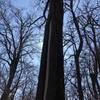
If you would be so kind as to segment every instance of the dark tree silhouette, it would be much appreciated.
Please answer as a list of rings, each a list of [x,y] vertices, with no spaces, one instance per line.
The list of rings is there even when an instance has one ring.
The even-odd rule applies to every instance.
[[[42,53],[40,69],[39,79],[37,91],[36,100],[63,100],[65,99],[64,92],[64,78],[63,61],[63,46],[62,37],[63,17],[63,0],[50,0],[49,3],[49,11],[48,18],[45,29],[44,40],[43,48]]]

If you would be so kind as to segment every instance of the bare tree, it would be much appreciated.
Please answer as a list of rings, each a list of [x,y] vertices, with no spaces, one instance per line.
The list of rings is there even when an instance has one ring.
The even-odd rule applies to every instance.
[[[67,1],[65,0],[65,5],[64,3],[65,11],[70,11],[66,13],[69,14],[70,18],[67,20],[67,24],[65,29],[64,40],[64,46],[65,54],[64,52],[65,58],[65,68],[67,72],[65,72],[67,76],[65,77],[67,78],[66,89],[68,98],[75,98],[79,97],[79,94],[83,93],[84,97],[83,99],[88,99],[93,98],[96,100],[98,100],[99,96],[99,86],[100,86],[98,81],[99,79],[99,62],[98,64],[99,58],[99,48],[98,50],[99,44],[99,19],[99,13],[97,13],[100,8],[99,6],[99,2],[95,2],[95,4],[93,4],[93,1],[84,1],[83,5],[81,1],[75,0]],[[83,92],[78,92],[78,95],[76,92],[77,89],[79,89],[77,77],[79,75],[81,80],[80,84],[81,86],[81,91]],[[74,65],[74,61],[76,64],[76,60],[74,59],[78,59],[79,61],[79,65],[80,75],[79,74],[79,72],[77,75],[77,70],[75,70],[75,66],[77,67],[78,65]],[[79,53],[79,57],[75,57],[75,55],[79,49],[78,46],[80,47],[81,46],[80,50],[82,51]],[[71,86],[73,86],[75,91],[70,91]],[[78,32],[81,36],[79,38]],[[80,96],[80,100],[82,99],[82,96]],[[69,66],[70,68],[66,67]],[[82,42],[83,40],[83,44]],[[71,67],[72,66],[74,67]],[[72,95],[69,95],[70,94]]]
[[[11,89],[14,79],[16,72],[20,67],[18,67],[22,62],[22,64],[25,63],[23,59],[22,61],[23,58],[27,60],[32,58],[33,54],[35,51],[35,47],[31,45],[34,45],[34,36],[36,35],[33,35],[33,25],[35,21],[34,22],[33,17],[32,15],[24,16],[20,10],[13,7],[8,7],[6,8],[1,8],[0,11],[0,21],[1,19],[0,25],[1,29],[0,30],[0,46],[2,46],[2,50],[4,51],[0,51],[1,52],[0,55],[1,55],[0,58],[2,61],[6,63],[7,68],[9,72],[8,74],[9,74],[8,78],[1,97],[1,100],[7,100],[11,91],[12,91]],[[18,80],[14,87],[17,87],[20,79],[20,75],[18,78]],[[30,60],[28,60],[31,66],[32,66]],[[16,94],[16,90],[15,88],[15,92]]]

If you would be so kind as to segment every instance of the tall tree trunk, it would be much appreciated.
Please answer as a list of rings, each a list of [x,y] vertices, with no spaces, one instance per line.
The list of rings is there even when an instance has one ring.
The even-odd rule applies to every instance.
[[[63,59],[63,47],[62,36],[63,16],[63,0],[50,0],[49,15],[50,13],[50,20],[47,33],[45,33],[44,42],[43,46],[41,62],[40,69],[39,79],[37,91],[36,100],[65,100],[64,89],[64,76]],[[44,58],[43,56],[44,54]],[[46,35],[47,34],[49,35]]]
[[[45,83],[46,70],[47,66],[47,58],[48,46],[49,32],[49,27],[50,19],[50,15],[49,13],[48,17],[45,27],[44,37],[43,44],[42,53],[41,58],[40,69],[38,81],[37,91],[36,96],[36,100],[43,100],[44,91]]]
[[[50,27],[49,27],[50,29],[48,47],[48,52],[47,65],[46,76],[45,87],[44,100],[62,100],[66,99],[64,97],[64,78],[63,61],[63,51],[62,34],[63,18],[63,1],[61,0],[57,1],[59,0],[51,0],[50,5],[50,10],[52,11],[51,16]]]
[[[75,53],[75,60],[76,70],[77,80],[78,88],[79,100],[84,100],[83,92],[81,82],[82,80],[81,79],[80,66],[79,62],[80,54],[82,50],[83,46],[83,40],[80,30],[78,22],[74,12],[72,10],[73,20],[75,25],[79,38],[80,41],[79,46]]]
[[[84,100],[83,91],[81,83],[82,82],[81,77],[80,67],[79,60],[80,56],[83,46],[83,40],[82,36],[79,25],[77,18],[74,11],[73,10],[73,0],[71,0],[70,5],[72,15],[74,24],[76,28],[79,39],[80,40],[78,49],[76,50],[75,54],[74,58],[75,56],[75,60],[76,72],[76,76],[77,80],[78,90],[79,100]]]

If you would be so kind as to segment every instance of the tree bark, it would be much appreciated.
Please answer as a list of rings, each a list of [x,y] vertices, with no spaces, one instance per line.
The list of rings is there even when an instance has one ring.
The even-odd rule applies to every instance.
[[[78,89],[77,90],[79,95],[77,96],[79,96],[79,100],[84,100],[83,92],[81,82],[82,81],[81,78],[80,70],[79,57],[78,58],[76,54],[75,59],[76,71],[76,76],[77,74],[76,78],[77,76],[77,81]]]
[[[50,0],[49,13],[50,18],[49,23],[45,29],[44,43],[43,45],[41,61],[39,77],[38,87],[37,89],[36,100],[65,100],[64,85],[64,76],[63,59],[63,42],[62,37],[63,17],[63,0]]]
[[[49,13],[48,18],[46,22],[44,36],[43,45],[41,58],[40,69],[38,81],[37,91],[36,96],[36,100],[43,100],[44,91],[45,83],[46,70],[47,66],[47,58],[48,46],[49,32],[49,27],[50,19],[50,15]]]
[[[76,73],[77,83],[78,87],[77,92],[78,90],[79,100],[84,100],[83,90],[82,87],[81,82],[82,82],[81,78],[80,65],[79,60],[80,56],[83,46],[83,40],[82,36],[79,25],[77,18],[74,11],[73,10],[73,0],[71,0],[70,5],[72,15],[74,24],[76,28],[79,39],[80,40],[78,49],[75,51],[75,57],[74,55],[75,59]]]
[[[97,79],[97,75],[94,73],[90,73],[91,81],[92,81],[92,85],[94,96],[95,100],[98,100],[98,96],[96,86]]]
[[[63,61],[63,50],[62,35],[63,31],[62,33],[63,19],[63,1],[61,0],[57,1],[59,0],[51,0],[50,5],[50,9],[52,12],[50,24],[50,28],[49,41],[48,52],[47,65],[46,76],[45,87],[44,100],[63,100],[65,99],[64,94],[64,78]]]

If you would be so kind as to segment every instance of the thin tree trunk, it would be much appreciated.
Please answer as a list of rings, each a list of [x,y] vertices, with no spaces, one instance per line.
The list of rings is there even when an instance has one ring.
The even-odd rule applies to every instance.
[[[95,100],[98,100],[98,96],[96,87],[97,75],[95,73],[91,73],[90,76],[91,78],[93,91]]]
[[[79,24],[76,16],[74,11],[73,10],[73,0],[71,0],[70,4],[71,12],[73,17],[73,21],[76,28],[79,39],[80,40],[78,49],[75,51],[75,57],[74,55],[75,59],[76,73],[77,82],[78,88],[79,100],[84,100],[83,91],[81,83],[82,82],[81,78],[80,67],[79,60],[80,56],[83,46],[83,42],[82,33],[81,35]]]
[[[5,88],[0,100],[8,100],[8,97],[10,93],[10,88],[12,84],[16,70],[18,62],[17,60],[13,60],[11,64],[10,69],[9,79],[6,86],[5,87]]]
[[[77,89],[79,96],[79,100],[84,100],[82,87],[81,82],[81,77],[80,70],[79,59],[76,55],[75,59],[76,69],[76,73],[77,77],[76,75],[77,78],[78,90]]]

